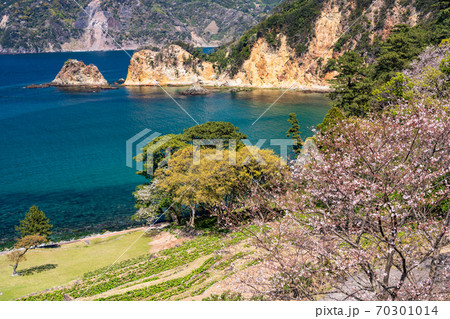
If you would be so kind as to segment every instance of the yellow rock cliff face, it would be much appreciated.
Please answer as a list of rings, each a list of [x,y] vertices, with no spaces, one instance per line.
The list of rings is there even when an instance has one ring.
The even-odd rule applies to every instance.
[[[327,80],[334,75],[328,74],[322,77],[318,69],[318,62],[320,58],[322,63],[326,63],[327,60],[332,57],[332,48],[334,44],[338,39],[341,27],[341,14],[338,7],[331,1],[324,6],[320,16],[315,23],[314,32],[315,36],[309,44],[307,52],[300,57],[297,57],[295,50],[288,45],[285,36],[280,37],[281,46],[276,49],[271,48],[263,38],[259,39],[252,49],[250,57],[243,65],[240,72],[228,83],[233,86],[244,86],[262,88],[287,88],[305,90],[325,91],[329,89]]]
[[[197,82],[203,83],[206,85],[215,85],[216,79],[216,74],[211,63],[207,62],[202,62],[192,57],[192,55],[177,45],[171,45],[158,52],[147,50],[142,50],[134,53],[129,66],[125,85],[190,85]]]
[[[354,1],[349,1],[343,7],[340,1],[328,0],[323,5],[322,11],[314,26],[314,35],[308,45],[307,51],[299,57],[293,48],[288,45],[286,36],[278,35],[280,46],[276,48],[270,46],[264,38],[259,38],[253,45],[249,58],[245,61],[238,72],[234,76],[227,73],[218,74],[211,63],[197,60],[179,46],[172,45],[158,52],[143,50],[135,53],[129,67],[129,71],[125,85],[190,85],[194,83],[200,83],[207,86],[220,86],[266,88],[277,88],[322,91],[329,91],[328,80],[334,77],[335,73],[321,74],[320,70],[320,64],[324,65],[329,58],[336,58],[345,51],[332,53],[334,46],[344,31],[348,30],[354,21],[350,21],[350,14],[355,5]],[[418,18],[414,9],[400,5],[396,0],[392,11],[387,14],[384,26],[381,30],[376,30],[374,23],[376,14],[382,9],[383,0],[375,0],[365,14],[372,23],[369,27],[372,38],[375,34],[385,38],[394,24],[405,23],[414,26]],[[359,39],[355,38],[350,41],[347,49],[354,48]],[[407,21],[402,20],[405,15],[406,10],[410,10],[411,14]]]
[[[281,45],[278,49],[271,48],[264,39],[259,39],[253,47],[250,57],[242,66],[240,71],[234,76],[224,73],[220,74],[216,73],[212,63],[201,61],[192,57],[192,55],[177,45],[172,45],[157,52],[149,50],[142,50],[134,53],[129,66],[125,85],[190,85],[196,83],[200,83],[206,86],[220,86],[266,88],[288,88],[323,91],[328,89],[326,79],[315,75],[316,65],[316,60],[313,56],[318,54],[316,49],[312,55],[306,55],[303,64],[296,55],[294,50],[287,45],[286,39],[283,35],[280,39]]]

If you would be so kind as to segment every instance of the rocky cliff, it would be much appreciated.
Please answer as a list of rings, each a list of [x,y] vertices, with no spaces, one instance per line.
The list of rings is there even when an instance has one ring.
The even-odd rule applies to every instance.
[[[139,51],[133,54],[129,67],[125,85],[190,85],[197,82],[201,82],[207,85],[216,85],[217,76],[212,63],[204,61],[200,61],[178,45],[171,45],[159,51],[145,50]]]
[[[109,84],[95,65],[91,64],[86,66],[83,61],[71,59],[71,60],[66,61],[64,65],[53,81],[49,83],[49,85],[60,86],[106,86]]]
[[[125,85],[187,85],[197,82],[214,86],[230,86],[264,88],[289,88],[322,91],[328,89],[327,80],[333,77],[334,73],[322,74],[321,68],[330,58],[338,56],[348,49],[357,49],[362,50],[377,38],[386,38],[396,24],[406,24],[413,26],[418,22],[419,14],[413,2],[409,3],[400,0],[350,1],[330,0],[308,4],[311,1],[302,1],[291,1],[272,16],[256,27],[250,30],[236,44],[222,49],[226,66],[224,70],[220,68],[220,61],[209,58],[197,58],[178,46],[172,45],[157,52],[147,50],[136,52],[131,61]],[[307,10],[312,11],[309,17],[303,17],[305,22],[313,21],[310,26],[293,26],[301,29],[297,37],[289,27],[279,21],[288,20],[294,9],[301,15]],[[239,59],[243,60],[240,64],[236,63]]]

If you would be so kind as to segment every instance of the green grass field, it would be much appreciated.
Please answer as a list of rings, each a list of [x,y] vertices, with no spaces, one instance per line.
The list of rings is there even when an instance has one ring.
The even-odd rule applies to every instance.
[[[89,243],[81,242],[66,245],[53,249],[40,249],[32,250],[27,253],[27,260],[19,264],[18,271],[28,275],[11,277],[12,269],[5,255],[0,255],[0,300],[11,300],[25,295],[30,293],[39,292],[54,287],[66,285],[70,282],[81,278],[82,275],[90,271],[107,266],[114,262],[138,237],[142,235],[142,231],[135,232],[98,239],[93,239]],[[143,236],[120,258],[120,261],[139,256],[148,253],[150,238]]]

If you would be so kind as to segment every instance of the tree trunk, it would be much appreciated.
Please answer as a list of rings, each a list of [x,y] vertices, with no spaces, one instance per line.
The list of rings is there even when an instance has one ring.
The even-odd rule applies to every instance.
[[[179,225],[179,220],[177,211],[173,208],[171,208],[170,211],[170,217],[172,221],[173,224],[178,225]]]
[[[178,216],[176,212],[172,212],[171,217],[172,221],[175,225],[179,225],[179,221]]]
[[[17,270],[17,269],[19,262],[17,261],[13,266],[13,272],[12,276],[16,276],[18,275]]]
[[[389,286],[390,272],[393,264],[393,260],[394,252],[393,248],[389,247],[388,255],[387,258],[386,262],[385,267],[383,278],[383,284],[387,287]]]
[[[191,209],[191,216],[190,220],[189,225],[194,228],[195,224],[195,203],[194,205],[190,205]]]
[[[16,276],[21,274],[17,272],[18,265],[20,262],[20,261],[24,260],[24,256],[26,253],[30,248],[31,247],[28,247],[24,249],[23,252],[16,256],[16,258],[14,260],[15,262],[13,266],[13,272],[12,276]]]
[[[383,281],[382,290],[383,300],[388,300],[389,297],[392,297],[389,290],[388,290],[390,278],[390,274],[393,264],[394,251],[392,247],[388,247],[388,254],[385,266],[384,273],[382,277],[383,278],[382,283]]]

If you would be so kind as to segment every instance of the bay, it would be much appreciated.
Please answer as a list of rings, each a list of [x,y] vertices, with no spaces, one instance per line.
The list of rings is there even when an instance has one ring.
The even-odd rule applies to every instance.
[[[126,53],[121,51],[105,52],[85,52],[9,55],[0,55],[0,220],[0,241],[6,242],[14,237],[14,227],[28,210],[31,205],[37,205],[47,214],[54,226],[55,236],[70,238],[93,232],[118,229],[131,226],[130,216],[134,213],[134,203],[132,193],[137,185],[146,181],[136,174],[135,168],[126,167],[126,141],[144,129],[163,134],[179,133],[196,123],[181,109],[183,108],[199,123],[210,121],[228,121],[239,127],[255,144],[258,139],[268,139],[262,147],[270,147],[269,139],[285,138],[285,132],[289,128],[288,113],[296,112],[304,138],[312,135],[311,129],[321,122],[329,108],[326,96],[319,94],[288,92],[256,123],[251,125],[281,94],[283,90],[254,90],[232,93],[225,89],[206,96],[182,96],[178,93],[184,88],[169,87],[164,89],[177,100],[177,104],[162,89],[153,87],[130,87],[94,93],[74,92],[55,88],[37,89],[25,89],[26,84],[50,82],[67,59],[73,58],[96,64],[109,83],[125,78],[130,58]]]

